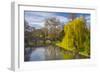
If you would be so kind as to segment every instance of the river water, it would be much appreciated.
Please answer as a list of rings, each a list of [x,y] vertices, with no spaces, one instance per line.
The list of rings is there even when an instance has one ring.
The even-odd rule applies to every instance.
[[[62,59],[59,48],[55,48],[52,46],[48,46],[50,47],[42,47],[30,48],[26,48],[27,52],[25,55],[25,61],[38,61],[49,60],[53,60]]]
[[[39,47],[35,49],[35,51],[34,49],[30,55],[30,59],[28,60],[32,61],[45,60],[46,59],[45,54],[45,48],[43,47]]]
[[[31,47],[31,48],[25,48],[25,50],[24,50],[24,61],[45,61],[45,60],[63,60],[63,59],[72,59],[73,58],[73,56],[71,56],[72,55],[72,53],[68,51],[64,51],[64,50],[62,50],[61,48],[50,45],[46,47]],[[79,58],[78,59],[87,58],[88,57],[82,56],[82,55],[79,55]],[[64,56],[64,54],[66,55]],[[65,57],[67,57],[65,58]],[[71,54],[71,55],[70,55]]]

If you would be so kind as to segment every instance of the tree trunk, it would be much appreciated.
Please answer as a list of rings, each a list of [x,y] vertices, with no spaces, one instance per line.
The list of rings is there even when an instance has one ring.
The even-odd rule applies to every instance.
[[[74,53],[74,57],[75,59],[79,59],[79,49],[75,42],[74,43],[75,49]]]

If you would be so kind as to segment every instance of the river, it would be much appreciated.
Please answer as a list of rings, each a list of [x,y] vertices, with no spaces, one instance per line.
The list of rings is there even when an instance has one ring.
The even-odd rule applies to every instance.
[[[49,47],[40,47],[32,48],[34,47],[30,48],[26,48],[27,53],[25,53],[25,61],[40,61],[49,60],[53,60],[62,59],[61,55],[60,50],[59,48],[56,48],[52,46],[47,46]]]
[[[61,48],[50,45],[49,46],[43,47],[37,47],[25,48],[24,55],[24,59],[25,63],[27,61],[39,61],[52,60],[57,60],[70,59],[76,59],[72,57],[74,56],[73,55],[72,52],[62,50]],[[87,58],[87,57],[80,55],[79,55],[78,59],[80,59],[85,58],[83,59]]]
[[[31,52],[30,57],[31,58],[28,60],[33,61],[45,60],[46,59],[45,54],[45,48],[43,47],[39,47],[37,48]]]

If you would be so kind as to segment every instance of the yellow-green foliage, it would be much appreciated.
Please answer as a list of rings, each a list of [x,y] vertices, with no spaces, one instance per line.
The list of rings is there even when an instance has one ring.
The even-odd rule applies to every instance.
[[[80,17],[81,18],[77,18],[72,21],[68,22],[70,23],[65,24],[64,29],[64,30],[65,35],[61,42],[55,44],[60,47],[61,47],[65,50],[73,51],[77,51],[77,50],[80,52],[78,53],[86,56],[89,56],[90,52],[90,32],[88,28],[86,26],[85,20],[84,19]]]
[[[73,59],[73,55],[71,54],[63,54],[63,58],[66,59]]]

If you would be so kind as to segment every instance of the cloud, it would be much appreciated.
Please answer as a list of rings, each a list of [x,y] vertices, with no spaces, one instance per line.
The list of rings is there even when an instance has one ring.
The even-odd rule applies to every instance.
[[[66,23],[70,20],[66,17],[62,16],[54,16],[56,17],[61,21],[59,22]]]
[[[86,15],[85,17],[87,28],[90,28],[91,19],[90,21],[90,15]]]
[[[90,20],[90,15],[86,15],[85,18],[86,20]]]
[[[25,11],[25,19],[29,24],[29,25],[37,28],[40,26],[41,27],[45,26],[44,25],[45,20],[46,18],[55,17],[60,20],[61,23],[65,23],[69,21],[69,19],[67,17],[60,15],[62,13],[58,13],[48,12],[35,12],[29,11]],[[38,27],[37,27],[37,26],[38,26]]]
[[[31,25],[31,26],[39,29],[39,28],[44,27],[44,22],[36,22],[32,24]]]

